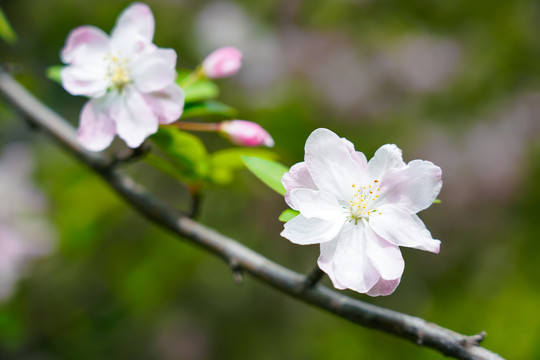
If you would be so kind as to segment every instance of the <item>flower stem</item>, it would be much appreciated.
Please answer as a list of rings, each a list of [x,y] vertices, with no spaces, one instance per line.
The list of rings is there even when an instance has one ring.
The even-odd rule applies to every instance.
[[[202,69],[202,67],[198,66],[194,71],[190,73],[187,77],[180,81],[180,85],[183,89],[188,87],[199,80],[203,79],[204,77],[204,72]]]
[[[175,127],[182,130],[198,131],[209,132],[215,132],[220,130],[220,123],[206,123],[188,122],[181,121],[166,125],[160,125],[166,127]]]

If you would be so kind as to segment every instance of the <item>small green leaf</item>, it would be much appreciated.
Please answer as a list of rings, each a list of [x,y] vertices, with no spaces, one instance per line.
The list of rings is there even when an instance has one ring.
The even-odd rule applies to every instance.
[[[185,96],[185,102],[187,103],[211,99],[216,98],[219,94],[219,89],[217,85],[210,80],[199,76],[197,70],[191,72],[187,70],[181,69],[178,72],[177,83],[183,88]]]
[[[229,119],[234,118],[237,114],[237,110],[229,106],[219,102],[215,101],[203,101],[205,102],[189,103],[185,105],[183,113],[181,117],[183,119],[196,117],[213,116],[220,116]]]
[[[46,72],[46,76],[50,79],[56,82],[61,84],[61,74],[60,76],[61,70],[65,67],[61,65],[55,65],[47,68]]]
[[[300,214],[298,211],[291,209],[286,209],[280,214],[279,219],[279,220],[283,222],[287,222],[295,217]]]
[[[208,80],[198,81],[184,89],[185,95],[185,102],[187,103],[210,99],[215,98],[219,95],[219,89],[216,84]]]
[[[211,168],[209,179],[216,184],[221,185],[225,185],[231,183],[234,177],[234,171],[229,168],[213,168],[212,170]]]
[[[263,149],[249,148],[231,148],[227,149],[221,150],[214,152],[211,156],[211,162],[212,166],[219,167],[225,167],[233,169],[241,169],[246,166],[242,158],[244,156],[248,156],[261,158],[265,159],[274,160],[278,158],[278,155],[272,151]]]
[[[205,177],[208,173],[209,168],[208,155],[205,147],[199,138],[191,134],[179,130],[173,127],[167,127],[161,126],[157,133],[153,134],[150,138],[170,160],[180,167],[183,176],[187,177],[193,180],[198,180]]]
[[[4,39],[5,42],[9,44],[13,44],[17,41],[17,37],[14,31],[1,8],[0,9],[0,38]]]
[[[440,199],[436,199],[432,202],[435,204],[440,204],[441,202],[441,200]]]
[[[273,160],[277,158],[277,154],[271,151],[263,149],[245,148],[231,148],[229,149],[220,150],[211,154],[210,161],[211,174],[210,175],[211,180],[216,183],[221,185],[229,183],[233,180],[235,170],[242,169],[246,166],[241,156],[254,156]]]
[[[280,163],[274,161],[251,156],[241,156],[244,162],[249,170],[262,181],[271,188],[283,196],[286,191],[281,181],[282,176],[290,169]]]

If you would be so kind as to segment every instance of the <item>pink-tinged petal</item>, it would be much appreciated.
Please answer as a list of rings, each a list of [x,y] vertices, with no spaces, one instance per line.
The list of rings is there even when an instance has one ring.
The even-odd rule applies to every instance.
[[[100,29],[93,26],[81,26],[71,31],[66,41],[66,44],[62,50],[60,56],[63,63],[68,64],[87,60],[87,55],[98,53],[101,55],[105,54],[108,50],[109,42],[109,36]]]
[[[181,87],[174,83],[161,90],[142,95],[150,108],[157,117],[160,124],[169,124],[179,119],[183,111],[184,103],[184,93]]]
[[[389,171],[386,176],[382,179],[380,187],[381,191],[379,202],[384,203],[397,203],[409,209],[411,213],[416,213],[429,207],[436,198],[440,191],[442,186],[442,172],[439,167],[428,161],[414,160],[409,163],[406,167]]]
[[[393,206],[384,206],[379,209],[381,215],[370,217],[369,224],[378,235],[387,241],[396,245],[415,248],[436,253],[438,253],[440,248],[440,241],[432,238],[431,234],[426,228],[422,221],[414,214],[410,214],[407,210]]]
[[[335,287],[340,289],[347,288],[362,293],[368,292],[380,279],[380,275],[369,259],[367,251],[367,240],[362,226],[349,224],[345,226],[340,234],[336,244],[321,244],[321,255],[318,261],[319,267],[329,276]]]
[[[343,290],[347,288],[344,284],[340,283],[338,279],[334,276],[333,265],[334,257],[339,239],[339,235],[337,238],[331,241],[322,243],[320,245],[320,255],[318,259],[317,263],[320,269],[328,275],[333,285],[336,289]]]
[[[376,296],[386,296],[392,294],[400,283],[401,277],[396,279],[390,280],[386,280],[382,278],[366,293],[367,295],[375,297]]]
[[[150,51],[134,60],[131,66],[131,76],[135,86],[140,92],[146,93],[158,91],[174,83],[177,75],[175,67],[176,65],[176,52],[171,49],[155,49],[154,51]]]
[[[317,190],[317,187],[314,182],[310,174],[305,162],[301,162],[292,166],[289,171],[284,174],[281,181],[284,186],[286,190],[285,199],[286,203],[293,209],[298,210],[298,208],[293,203],[290,198],[290,194],[293,189],[302,188]]]
[[[111,38],[122,38],[131,34],[136,34],[141,36],[146,42],[151,43],[154,35],[155,21],[151,10],[148,5],[141,3],[133,3],[124,10],[119,16],[111,33]]]
[[[106,77],[106,67],[99,64],[93,64],[90,63],[79,66],[75,65],[64,67],[61,71],[61,77],[62,85],[66,91],[73,95],[82,95],[95,98],[103,96],[106,93],[109,83],[108,79]]]
[[[342,205],[334,195],[328,192],[308,189],[293,189],[291,192],[291,200],[295,205],[298,211],[306,218],[314,218],[323,219],[329,221],[339,221],[338,219],[342,218],[342,221],[346,219]]]
[[[284,230],[279,234],[283,237],[296,244],[305,245],[321,243],[333,240],[338,235],[342,225],[336,222],[332,222],[320,219],[309,219],[300,214],[284,224]]]
[[[392,169],[405,167],[405,164],[402,158],[402,152],[396,145],[392,144],[386,144],[379,148],[375,153],[372,159],[369,161],[368,166],[369,173],[371,178],[380,180],[388,170]]]
[[[112,109],[111,114],[116,124],[117,133],[126,143],[130,148],[138,148],[146,138],[157,131],[158,127],[158,123],[157,116],[153,113],[151,108],[144,100],[143,96],[135,90],[127,87],[114,103]]]
[[[108,147],[116,134],[115,124],[110,116],[110,110],[106,103],[103,99],[92,99],[84,105],[80,115],[80,121],[78,131],[78,140],[86,149],[93,151],[101,151]]]
[[[242,63],[242,53],[237,49],[233,47],[223,47],[214,51],[203,60],[202,64],[202,68],[206,76],[210,78],[218,78],[230,76],[235,74],[240,70]]]
[[[360,167],[365,168],[367,165],[367,160],[365,156],[362,152],[356,151],[354,147],[354,144],[345,138],[341,138],[341,140],[347,148],[349,151],[353,160],[357,162]]]
[[[333,193],[338,199],[352,199],[353,189],[352,185],[356,183],[364,183],[367,179],[367,173],[352,157],[348,147],[337,135],[328,129],[321,128],[312,132],[306,141],[305,150],[305,161],[309,171],[315,183],[319,189]]]
[[[388,242],[379,236],[367,225],[364,230],[367,241],[367,254],[372,264],[377,270],[381,278],[387,280],[394,280],[402,277],[404,269],[404,261],[400,250],[398,246]]]

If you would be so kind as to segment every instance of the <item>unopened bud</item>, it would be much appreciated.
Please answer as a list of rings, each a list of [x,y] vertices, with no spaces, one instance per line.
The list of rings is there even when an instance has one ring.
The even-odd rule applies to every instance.
[[[242,120],[223,121],[220,125],[220,132],[224,134],[235,144],[248,147],[254,147],[263,145],[269,147],[274,147],[274,141],[270,134],[259,125],[253,122]]]
[[[205,58],[202,63],[202,68],[205,75],[209,78],[216,78],[227,77],[236,74],[242,66],[242,53],[237,49],[233,47],[223,47],[214,51]]]

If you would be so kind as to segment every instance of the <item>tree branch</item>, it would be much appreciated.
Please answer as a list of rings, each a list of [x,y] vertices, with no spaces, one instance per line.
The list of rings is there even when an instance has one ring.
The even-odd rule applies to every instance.
[[[418,318],[359,301],[316,283],[309,287],[305,286],[307,278],[266,258],[236,241],[200,224],[177,210],[173,209],[153,196],[134,181],[113,166],[114,160],[101,153],[91,153],[82,148],[77,141],[75,130],[63,119],[39,101],[4,71],[0,68],[0,90],[10,102],[24,114],[29,121],[45,131],[53,140],[97,173],[131,206],[148,219],[221,258],[231,265],[236,273],[247,272],[256,278],[289,295],[360,325],[379,330],[407,339],[416,344],[429,347],[437,350],[445,355],[460,359],[502,360],[500,356],[478,345],[485,334],[466,336]]]

